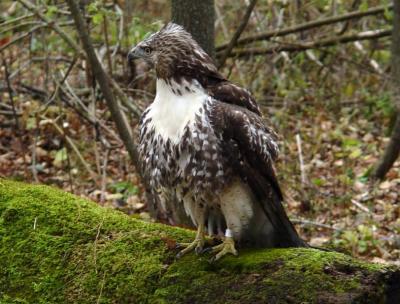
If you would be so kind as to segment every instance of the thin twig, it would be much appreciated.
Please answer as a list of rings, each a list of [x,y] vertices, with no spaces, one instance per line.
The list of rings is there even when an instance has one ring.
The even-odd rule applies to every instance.
[[[27,19],[34,16],[34,14],[29,14],[15,18],[9,20],[1,23],[0,24],[0,25],[3,29],[4,27],[14,23],[18,22],[22,20]]]
[[[46,24],[41,24],[34,27],[29,31],[17,37],[5,44],[0,47],[0,53],[4,51],[6,49],[12,45],[25,38],[31,35],[31,34],[39,29],[46,27]]]
[[[42,22],[36,21],[29,21],[25,22],[11,26],[12,27],[4,28],[4,26],[0,32],[0,35],[4,35],[2,34],[9,32],[13,32],[22,27],[29,26],[37,25],[42,24]]]
[[[367,60],[372,68],[379,74],[383,74],[384,73],[380,66],[379,65],[377,61],[371,58],[368,58]],[[361,52],[365,57],[369,57],[369,56],[365,50],[363,46],[359,41],[355,41],[354,44],[355,48]]]
[[[120,18],[119,25],[118,37],[116,45],[115,44],[113,52],[111,56],[114,58],[120,48],[123,37],[124,31],[124,15],[121,9],[118,4],[115,4],[115,8],[117,15],[119,15]]]
[[[94,241],[93,252],[93,258],[95,267],[95,271],[96,273],[98,272],[97,267],[97,262],[96,264],[97,258],[97,243],[100,235],[102,224],[103,226],[104,221],[104,217],[103,217],[100,223],[97,228],[97,231],[96,236]]]
[[[218,68],[221,69],[224,65],[232,50],[236,44],[242,33],[247,25],[250,18],[252,12],[257,2],[257,0],[252,0],[248,6],[242,21],[234,34],[226,49],[219,62]]]
[[[336,228],[332,226],[325,224],[320,223],[307,220],[301,219],[290,219],[291,222],[296,224],[311,225],[315,226],[329,229],[334,230],[340,232],[342,231],[342,229]]]
[[[67,70],[60,82],[56,81],[56,87],[54,91],[48,99],[48,100],[41,110],[38,111],[45,111],[50,104],[51,104],[55,97],[58,93],[61,85],[63,85],[73,68],[77,61],[78,57],[74,57],[73,61],[72,61]]]
[[[12,111],[8,111],[0,110],[0,115],[9,116],[14,116],[12,117],[18,116],[22,116],[22,112],[15,112],[15,113]]]
[[[16,112],[16,111],[13,94],[13,90],[10,83],[8,67],[6,59],[3,58],[3,63],[4,67],[7,86],[13,114],[14,119],[15,123],[16,132],[20,146],[22,150],[23,154],[24,168],[24,172],[26,176],[28,176],[27,163],[26,154],[27,156],[26,149],[27,150],[22,138],[20,130],[20,126],[18,116]]]
[[[104,14],[103,17],[103,26],[104,36],[106,48],[106,56],[108,65],[108,69],[111,76],[112,74],[112,65],[110,49],[108,33],[108,22],[106,14]]]
[[[107,149],[106,149],[104,157],[104,159],[102,167],[102,176],[101,187],[100,204],[104,204],[105,196],[105,192],[107,184],[107,167],[109,152],[111,150]]]
[[[302,149],[302,144],[300,134],[296,134],[296,137],[295,135],[297,145],[299,161],[300,162],[301,180],[303,187],[306,185],[307,181],[305,170],[304,162],[303,158]]]
[[[65,136],[66,141],[74,151],[78,158],[81,162],[86,170],[94,181],[97,181],[98,176],[97,175],[90,167],[88,163],[87,163],[71,138],[63,132],[62,128],[58,126],[58,125],[55,120],[50,120],[43,116],[42,115],[42,119],[41,124],[48,123],[49,123],[54,126],[54,127],[60,135]]]
[[[32,174],[34,178],[35,182],[39,182],[38,176],[37,174],[36,161],[37,151],[36,151],[39,134],[40,132],[38,119],[39,118],[35,117],[36,128],[34,132],[34,141],[32,147],[32,157],[31,166]]]
[[[96,123],[110,135],[120,144],[121,140],[113,130],[109,128],[109,127],[99,120],[95,121],[89,115],[86,108],[82,109],[86,112],[82,112],[82,110],[74,105],[74,104],[70,102],[76,100],[77,96],[76,93],[72,95],[69,89],[64,89],[64,87],[60,85],[60,89],[62,93],[67,97],[63,99],[71,108],[75,110],[78,115],[94,126],[96,126]],[[57,84],[57,79],[56,82]]]
[[[14,99],[14,93],[10,83],[8,66],[6,60],[7,59],[3,59],[3,63],[4,67],[6,81],[8,92],[9,98],[11,103],[11,107],[13,115],[13,116],[15,123],[15,127],[18,134],[20,129],[19,121],[15,106]]]
[[[372,212],[366,207],[360,203],[356,200],[355,199],[351,199],[351,203],[358,208],[363,211],[369,214],[372,214]]]
[[[96,302],[96,304],[99,304],[101,299],[102,294],[105,283],[106,272],[103,273],[103,278],[101,284],[100,292],[98,298]]]

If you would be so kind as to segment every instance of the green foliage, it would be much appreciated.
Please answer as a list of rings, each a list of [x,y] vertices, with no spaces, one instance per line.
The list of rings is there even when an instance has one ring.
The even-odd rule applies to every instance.
[[[49,5],[45,6],[47,7],[46,15],[48,18],[52,18],[58,11],[58,7],[53,5]]]
[[[358,225],[356,230],[346,230],[339,238],[335,240],[335,245],[350,249],[353,253],[358,252],[362,254],[368,251],[371,252],[376,252],[381,243],[376,239],[374,235],[376,228],[374,225],[370,226],[365,225],[361,224],[362,225]]]
[[[110,190],[115,193],[122,193],[125,199],[131,196],[138,194],[138,190],[139,191],[137,186],[129,182],[127,182],[121,181],[123,182],[118,182],[108,185],[109,190]]]
[[[387,118],[393,116],[395,112],[395,108],[391,99],[391,95],[387,92],[379,96],[371,95],[368,97],[367,101],[368,107],[369,105],[368,111],[366,114],[370,117],[377,114],[377,112]]]

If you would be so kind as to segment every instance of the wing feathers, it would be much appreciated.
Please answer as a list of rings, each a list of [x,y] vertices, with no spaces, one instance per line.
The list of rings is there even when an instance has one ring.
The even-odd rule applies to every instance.
[[[267,218],[274,228],[273,240],[273,244],[280,247],[305,246],[305,242],[301,240],[292,224],[288,218],[282,204],[283,197],[277,180],[273,166],[273,162],[276,158],[278,153],[278,148],[276,142],[276,134],[270,129],[264,125],[261,117],[250,111],[234,105],[230,105],[225,103],[217,102],[214,109],[212,120],[215,128],[222,133],[225,145],[225,150],[236,172],[251,188]],[[262,233],[255,237],[264,238],[266,234]],[[264,240],[254,240],[260,244]]]

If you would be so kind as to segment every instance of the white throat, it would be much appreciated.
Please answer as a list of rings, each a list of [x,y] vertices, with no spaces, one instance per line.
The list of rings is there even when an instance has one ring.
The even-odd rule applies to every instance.
[[[156,90],[156,96],[154,102],[149,106],[150,110],[146,117],[152,118],[150,124],[154,127],[156,135],[161,135],[165,140],[169,139],[173,143],[177,144],[180,140],[187,125],[193,123],[196,114],[204,104],[209,96],[204,90],[199,83],[195,80],[190,83],[183,81],[179,84],[173,81],[168,84],[163,79],[157,79]]]

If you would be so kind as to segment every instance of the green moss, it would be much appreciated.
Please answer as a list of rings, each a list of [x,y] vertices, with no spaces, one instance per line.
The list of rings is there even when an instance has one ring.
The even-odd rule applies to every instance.
[[[94,203],[46,186],[34,186],[0,179],[0,303],[215,303],[263,303],[268,302],[285,303],[291,298],[312,303],[327,296],[348,296],[355,299],[367,294],[380,298],[386,289],[382,273],[390,276],[396,271],[383,266],[361,262],[341,254],[308,249],[241,250],[239,257],[227,257],[215,264],[208,263],[209,256],[188,255],[177,261],[173,258],[177,252],[172,248],[174,241],[188,241],[194,236],[193,232],[178,228],[143,222],[116,211],[100,207]]]

